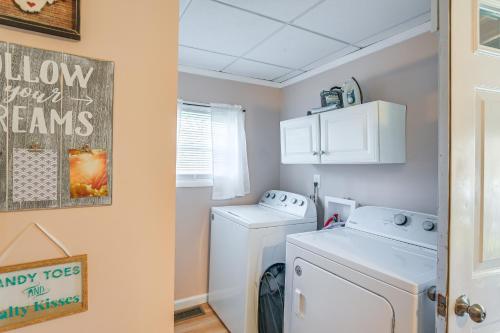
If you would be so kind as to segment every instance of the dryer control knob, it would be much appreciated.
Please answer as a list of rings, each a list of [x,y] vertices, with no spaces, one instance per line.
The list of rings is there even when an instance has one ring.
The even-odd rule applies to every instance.
[[[305,203],[302,199],[299,203],[299,206],[304,206]]]
[[[280,201],[284,202],[285,200],[286,202],[287,196],[283,194],[282,196],[281,194]]]
[[[394,217],[394,223],[397,225],[405,225],[407,223],[408,219],[404,214],[396,214]]]
[[[422,225],[424,230],[429,231],[430,231],[434,230],[435,226],[434,222],[429,220],[425,221],[424,221]]]
[[[265,194],[265,198],[269,198],[271,194],[268,192]]]
[[[293,198],[295,199],[292,199],[292,204],[297,204],[298,203],[298,199],[297,198]]]
[[[277,194],[273,193],[271,195],[271,199],[275,199],[276,195]]]

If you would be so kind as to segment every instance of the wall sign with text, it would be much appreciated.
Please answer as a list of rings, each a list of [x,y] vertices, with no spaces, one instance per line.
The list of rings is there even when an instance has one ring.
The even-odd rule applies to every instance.
[[[10,43],[0,42],[0,211],[81,206],[106,205],[111,204],[112,184],[112,140],[114,63],[86,58],[65,53],[32,48]]]
[[[58,259],[54,259],[30,263],[11,266],[0,267],[0,332],[86,311],[88,307],[87,276],[87,255],[83,255]]]

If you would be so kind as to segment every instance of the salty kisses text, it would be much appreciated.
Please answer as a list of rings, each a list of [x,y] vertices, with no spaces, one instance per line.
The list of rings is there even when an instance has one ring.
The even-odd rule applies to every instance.
[[[34,106],[29,120],[24,117],[29,111],[26,106],[18,105],[12,105],[12,111],[9,122],[9,108],[3,104],[10,105],[19,99],[30,100],[36,103],[43,104],[48,102],[55,103],[61,102],[64,93],[58,88],[53,88],[49,94],[29,87],[23,87],[23,83],[40,83],[48,85],[54,85],[61,81],[68,87],[73,87],[77,81],[80,88],[86,89],[94,70],[91,66],[85,74],[80,65],[75,65],[72,71],[65,62],[58,63],[52,60],[44,60],[40,65],[37,75],[33,76],[30,57],[25,55],[19,65],[20,70],[16,73],[11,53],[5,51],[3,59],[0,53],[0,75],[4,76],[8,83],[2,90],[3,97],[0,106],[0,130],[7,132],[9,123],[13,133],[27,133],[54,134],[56,130],[56,125],[63,126],[65,135],[90,136],[93,131],[93,126],[90,121],[93,117],[92,113],[87,111],[81,111],[74,118],[73,111],[66,111],[63,116],[55,109],[51,109],[46,116],[45,108]],[[78,121],[78,125],[73,124],[74,119]]]
[[[9,308],[0,312],[0,321],[17,317],[23,318],[27,315],[30,310],[36,313],[37,312],[51,310],[56,308],[60,308],[68,305],[80,303],[81,299],[81,295],[77,295],[68,297],[64,298],[61,298],[57,300],[52,300],[48,298],[44,300],[34,302],[33,305],[27,306],[9,306]]]

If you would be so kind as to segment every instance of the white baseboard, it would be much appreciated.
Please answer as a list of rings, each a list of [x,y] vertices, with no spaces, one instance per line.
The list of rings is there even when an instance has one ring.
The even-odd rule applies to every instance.
[[[177,311],[185,309],[209,302],[208,301],[208,295],[206,294],[200,294],[202,295],[198,295],[182,299],[176,300],[174,304],[174,310]]]

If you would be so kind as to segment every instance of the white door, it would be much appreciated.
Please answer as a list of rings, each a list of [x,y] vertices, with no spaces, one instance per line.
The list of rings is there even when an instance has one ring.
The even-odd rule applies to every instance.
[[[295,259],[294,264],[295,269],[292,286],[292,311],[290,327],[290,333],[359,333],[363,332],[386,333],[393,332],[394,313],[392,308],[386,299],[337,276],[302,259]]]
[[[378,108],[374,107],[372,103],[368,103],[345,109],[329,112],[320,115],[321,131],[321,159],[322,163],[374,163],[378,162],[379,154],[378,113]]]
[[[281,160],[283,164],[314,164],[320,162],[319,147],[319,116],[317,115],[310,116],[283,121],[280,123],[281,141]]]
[[[450,150],[450,205],[449,246],[448,333],[466,332],[500,332],[500,0],[450,0],[451,8],[450,17],[451,65]]]

